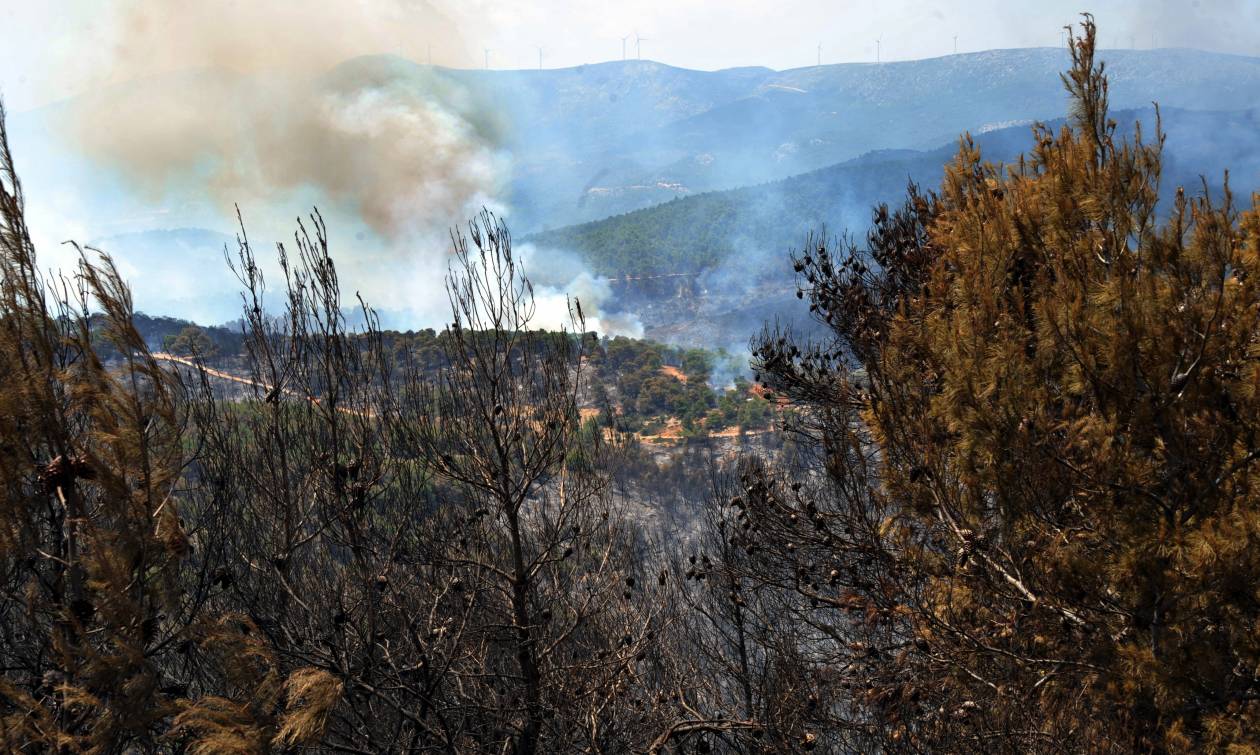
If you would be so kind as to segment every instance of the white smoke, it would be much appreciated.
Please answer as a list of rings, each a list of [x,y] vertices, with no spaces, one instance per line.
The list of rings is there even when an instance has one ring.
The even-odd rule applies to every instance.
[[[594,331],[605,336],[625,336],[641,338],[645,329],[636,314],[618,310],[615,305],[611,282],[608,278],[591,274],[575,254],[551,248],[544,249],[531,244],[523,244],[516,248],[526,274],[534,285],[536,312],[534,326],[551,330],[569,326],[569,309],[575,302],[580,305],[585,321],[585,331]]]
[[[300,4],[284,0],[176,4],[158,0],[121,0],[110,25],[115,42],[98,78],[105,86],[65,110],[62,131],[74,148],[138,195],[141,218],[150,207],[200,207],[201,215],[183,224],[201,225],[209,205],[215,231],[233,233],[238,205],[261,262],[267,263],[269,241],[291,238],[293,219],[317,205],[328,222],[332,250],[346,294],[361,293],[391,327],[437,326],[449,317],[443,285],[450,252],[449,230],[486,207],[511,221],[507,197],[513,158],[505,147],[511,114],[442,69],[420,64],[430,56],[446,60],[466,58],[460,29],[451,17],[426,0],[309,0]],[[588,329],[610,334],[643,335],[638,319],[615,310],[610,282],[593,274],[573,254],[525,249],[526,269],[536,286],[538,327],[557,328],[567,322],[570,299],[580,301]],[[169,310],[172,294],[187,300],[176,316],[211,311],[198,297],[222,296],[222,284],[232,283],[225,270],[209,272],[173,250],[170,257],[132,265],[120,254],[138,299]]]

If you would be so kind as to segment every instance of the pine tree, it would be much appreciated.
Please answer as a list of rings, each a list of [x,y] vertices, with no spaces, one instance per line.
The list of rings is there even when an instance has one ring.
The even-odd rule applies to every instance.
[[[48,283],[40,273],[24,216],[24,199],[9,149],[0,106],[0,628],[0,747],[6,751],[101,752],[154,751],[176,745],[197,752],[257,752],[318,741],[341,682],[316,668],[285,675],[264,639],[240,616],[207,616],[204,602],[188,591],[199,579],[188,567],[195,547],[181,520],[185,422],[178,381],[152,357],[135,326],[130,293],[107,255],[94,262],[84,250],[75,278]],[[205,546],[215,535],[209,531],[196,539]],[[214,693],[252,698],[243,703]],[[107,343],[110,362],[96,349]]]
[[[1108,115],[1105,67],[1095,61],[1095,26],[1087,15],[1064,81],[1073,103],[1072,122],[1057,133],[1036,126],[1032,154],[1008,167],[987,164],[967,137],[934,195],[912,189],[903,209],[877,209],[869,250],[812,247],[795,259],[812,309],[835,335],[829,344],[799,344],[789,333],[768,332],[756,350],[762,379],[806,410],[806,430],[819,440],[828,482],[803,494],[788,493],[771,480],[747,498],[754,536],[775,558],[759,566],[763,580],[796,585],[803,617],[843,628],[828,663],[847,670],[859,712],[819,714],[865,727],[887,748],[955,750],[1191,751],[1257,748],[1260,685],[1260,548],[1260,505],[1255,474],[1260,455],[1260,363],[1260,214],[1255,203],[1240,213],[1231,195],[1192,197],[1181,189],[1160,205],[1161,133],[1121,142]]]

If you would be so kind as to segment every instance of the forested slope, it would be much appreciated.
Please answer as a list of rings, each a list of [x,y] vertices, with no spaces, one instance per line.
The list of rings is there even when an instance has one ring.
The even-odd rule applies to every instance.
[[[869,221],[871,203],[891,202],[904,193],[909,180],[930,187],[939,183],[945,165],[951,160],[958,146],[951,143],[930,151],[887,150],[777,182],[683,198],[595,222],[539,233],[524,239],[540,246],[561,248],[582,254],[599,273],[611,276],[697,272],[729,261],[751,276],[766,271],[768,265],[778,265],[785,251],[800,245],[809,231],[861,232]],[[1245,192],[1260,186],[1260,115],[1257,111],[1205,112],[1166,109],[1160,114],[1167,136],[1163,180],[1167,186],[1184,186],[1192,193],[1202,193],[1201,176],[1218,193],[1225,170],[1231,170],[1234,190]],[[974,140],[988,161],[1011,163],[1033,147],[1031,126],[1021,125],[974,135]],[[1133,134],[1133,123],[1141,121],[1150,133],[1157,123],[1154,109],[1116,113],[1125,134]],[[1053,128],[1063,125],[1061,120],[1048,123]]]

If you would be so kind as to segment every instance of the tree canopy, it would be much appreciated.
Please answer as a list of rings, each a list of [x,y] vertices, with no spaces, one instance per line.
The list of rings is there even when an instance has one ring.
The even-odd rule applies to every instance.
[[[818,500],[795,501],[769,488],[752,498],[753,516],[766,519],[762,549],[779,559],[788,540],[814,566],[837,577],[826,587],[797,586],[825,613],[841,605],[869,606],[866,628],[828,664],[865,669],[864,712],[890,722],[881,737],[921,750],[1248,751],[1255,749],[1260,682],[1259,501],[1256,464],[1260,459],[1260,321],[1260,215],[1254,202],[1240,212],[1228,190],[1214,198],[1177,189],[1170,218],[1159,218],[1162,133],[1121,141],[1108,114],[1105,69],[1095,58],[1095,27],[1087,16],[1083,35],[1071,40],[1073,66],[1063,79],[1074,105],[1070,124],[1055,132],[1038,126],[1034,152],[1011,166],[991,166],[965,137],[937,193],[912,192],[902,209],[877,211],[868,250],[810,247],[795,262],[813,310],[832,329],[833,342],[801,345],[785,334],[768,332],[757,350],[762,379],[810,411],[827,470]],[[765,577],[806,565],[803,556],[760,567]]]

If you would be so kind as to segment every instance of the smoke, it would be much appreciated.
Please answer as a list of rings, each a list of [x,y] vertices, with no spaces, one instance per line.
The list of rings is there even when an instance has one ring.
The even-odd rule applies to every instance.
[[[497,194],[507,169],[477,109],[441,90],[429,73],[372,68],[347,72],[334,81],[242,80],[139,91],[121,96],[94,98],[72,125],[74,142],[96,161],[112,167],[153,198],[170,193],[201,193],[226,210],[236,203],[249,207],[276,205],[304,196],[354,214],[384,240],[395,242],[408,233],[450,218]]]
[[[411,60],[457,59],[464,53],[459,28],[439,9],[425,0],[331,0],[170,3],[159,0],[123,0],[108,25],[114,41],[96,92],[72,102],[61,114],[61,132],[78,152],[118,177],[144,207],[211,208],[216,231],[233,231],[235,206],[240,206],[253,239],[284,239],[292,233],[291,219],[318,205],[330,224],[338,267],[349,290],[361,290],[375,305],[400,311],[397,321],[432,321],[443,316],[440,291],[449,245],[448,229],[487,205],[507,215],[501,199],[510,175],[510,156],[502,146],[506,119],[497,109],[444,70]],[[133,281],[142,300],[148,283],[180,271],[195,281],[207,273],[173,257],[164,264],[175,269],[142,271]],[[204,222],[205,210],[172,220],[194,225]]]
[[[469,57],[455,18],[427,0],[257,0],[179,4],[156,0],[122,0],[109,25],[114,42],[97,78],[104,87],[67,109],[64,135],[95,165],[104,166],[140,195],[142,205],[192,208],[213,205],[218,231],[231,231],[239,205],[253,239],[284,239],[292,230],[287,221],[316,204],[327,219],[344,289],[361,291],[392,327],[436,326],[449,315],[442,287],[450,248],[448,231],[485,205],[511,220],[508,196],[513,161],[505,145],[514,125],[506,104],[464,84],[468,77],[421,62],[462,62]],[[575,255],[525,249],[537,297],[536,326],[553,328],[567,324],[569,298],[580,300],[590,329],[612,334],[642,335],[638,319],[615,311],[608,281],[591,274]],[[197,294],[217,295],[205,272],[173,253],[169,259],[149,254],[133,279],[139,301],[170,302],[147,288],[186,292],[184,312],[207,311]]]
[[[111,65],[106,77],[118,82],[158,73],[208,66],[245,73],[268,72],[308,73],[321,70],[358,55],[388,53],[423,62],[430,51],[439,62],[464,57],[463,34],[449,11],[427,0],[209,0],[197,3],[172,3],[165,0],[117,0],[113,3]]]
[[[721,391],[731,390],[735,386],[737,379],[751,380],[753,376],[751,366],[751,352],[746,343],[733,344],[726,347],[721,347],[715,350],[712,369],[708,383],[714,390]]]
[[[343,62],[360,53],[401,50],[404,39],[442,39],[449,48],[458,34],[442,14],[425,2],[398,0],[370,4],[265,0],[248,3],[179,4],[135,1],[124,6],[118,18],[116,55],[105,79],[130,82],[88,99],[69,124],[71,140],[94,160],[114,168],[152,196],[184,191],[205,193],[222,208],[264,206],[308,197],[352,214],[387,242],[449,220],[498,195],[506,174],[506,158],[498,148],[500,130],[494,110],[434,69],[391,58]],[[154,71],[179,73],[154,79]]]
[[[642,338],[645,329],[637,314],[619,309],[609,279],[591,273],[576,254],[552,248],[541,248],[532,244],[522,244],[516,250],[522,262],[522,266],[534,285],[536,312],[534,326],[547,329],[557,329],[569,325],[569,307],[575,302],[580,305],[585,321],[585,330],[597,332],[605,336],[623,336]]]

